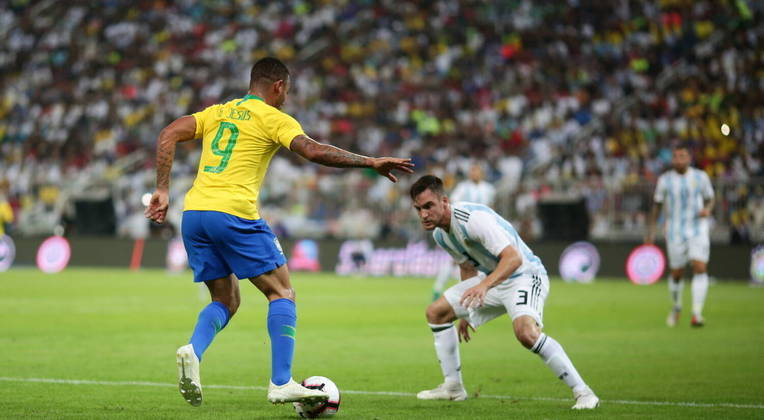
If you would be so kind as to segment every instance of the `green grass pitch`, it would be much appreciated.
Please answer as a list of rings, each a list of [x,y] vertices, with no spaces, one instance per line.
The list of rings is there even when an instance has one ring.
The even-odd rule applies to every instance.
[[[603,400],[601,407],[591,412],[573,412],[570,390],[547,369],[537,356],[522,348],[512,336],[509,317],[500,318],[478,329],[472,342],[461,347],[465,383],[471,398],[464,402],[419,401],[413,396],[417,391],[437,385],[442,380],[423,312],[429,301],[431,280],[410,278],[354,278],[323,274],[292,274],[298,297],[298,330],[294,374],[296,380],[313,375],[329,376],[345,391],[338,419],[643,418],[763,418],[764,406],[764,291],[739,283],[712,284],[706,308],[707,327],[692,330],[686,313],[678,327],[670,330],[663,324],[669,305],[665,284],[636,287],[623,280],[601,281],[590,285],[568,284],[553,279],[545,314],[546,332],[562,344],[585,379]],[[185,404],[176,389],[174,350],[187,342],[198,312],[207,302],[206,294],[191,282],[191,274],[175,275],[149,270],[134,273],[122,270],[74,269],[50,276],[27,268],[0,273],[0,418],[184,418],[207,419],[297,418],[291,406],[271,406],[264,397],[270,369],[265,300],[251,284],[242,281],[242,305],[237,315],[207,351],[201,368],[205,402],[198,408]],[[685,291],[685,307],[689,307],[689,287]]]

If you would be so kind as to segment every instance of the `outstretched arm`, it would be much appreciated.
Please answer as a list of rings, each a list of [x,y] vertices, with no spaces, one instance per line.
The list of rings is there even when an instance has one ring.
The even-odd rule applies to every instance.
[[[374,169],[380,174],[385,176],[393,182],[397,182],[397,178],[392,173],[393,169],[408,173],[413,173],[413,164],[410,159],[384,157],[382,158],[373,158],[352,153],[337,147],[325,144],[319,143],[307,136],[300,135],[292,140],[290,148],[292,151],[313,162],[327,166],[340,168],[359,167],[369,167]]]
[[[156,189],[151,198],[149,205],[145,211],[145,216],[155,222],[162,223],[165,219],[169,202],[169,180],[176,147],[176,143],[193,139],[195,134],[196,126],[196,121],[194,117],[190,116],[185,116],[177,119],[167,126],[160,132],[157,143],[156,159],[157,181]]]

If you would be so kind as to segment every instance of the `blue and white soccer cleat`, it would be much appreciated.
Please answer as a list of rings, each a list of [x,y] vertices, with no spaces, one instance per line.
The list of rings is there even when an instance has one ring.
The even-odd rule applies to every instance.
[[[194,351],[192,344],[188,344],[179,348],[176,353],[176,357],[179,380],[179,390],[184,399],[193,406],[199,406],[202,402],[202,390],[199,371],[199,361]]]

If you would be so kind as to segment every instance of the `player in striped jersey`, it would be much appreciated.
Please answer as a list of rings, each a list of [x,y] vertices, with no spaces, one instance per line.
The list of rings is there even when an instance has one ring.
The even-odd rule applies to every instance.
[[[475,164],[470,167],[469,179],[463,181],[456,185],[451,195],[454,202],[462,202],[460,201],[482,204],[491,207],[493,205],[495,194],[495,188],[483,179],[483,170],[480,165]],[[441,296],[446,285],[456,268],[454,263],[451,261],[441,268],[433,285],[433,302]]]
[[[546,271],[541,261],[522,240],[511,224],[485,205],[463,202],[451,203],[444,193],[442,180],[427,174],[412,185],[410,195],[424,229],[431,230],[438,245],[448,252],[459,265],[462,282],[449,289],[427,308],[426,315],[429,326],[433,332],[436,352],[445,381],[436,388],[417,393],[419,399],[465,400],[467,396],[462,379],[458,342],[462,339],[467,343],[471,339],[469,331],[505,313],[511,317],[515,336],[522,345],[540,356],[551,370],[572,389],[576,402],[573,409],[592,409],[598,406],[599,399],[584,381],[559,343],[542,332],[543,306],[549,290],[549,283]],[[457,331],[453,324],[456,318],[460,319]]]
[[[668,281],[669,289],[673,304],[667,320],[667,325],[671,327],[675,326],[681,312],[684,269],[689,260],[693,270],[692,287],[692,311],[691,326],[700,327],[705,323],[702,313],[708,289],[707,265],[710,252],[709,227],[709,219],[714,203],[714,192],[708,175],[703,171],[690,166],[691,157],[688,148],[682,144],[672,150],[672,170],[666,172],[659,177],[654,196],[654,201],[645,242],[651,244],[654,240],[656,222],[660,213],[664,209],[666,245],[671,272]]]

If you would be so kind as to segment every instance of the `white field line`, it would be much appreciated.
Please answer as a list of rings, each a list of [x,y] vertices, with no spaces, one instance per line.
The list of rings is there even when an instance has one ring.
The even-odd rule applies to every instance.
[[[17,382],[77,385],[135,386],[154,387],[176,387],[176,384],[144,381],[111,381],[41,378],[24,378],[0,377],[0,382]],[[649,401],[627,400],[602,400],[602,403],[609,404],[657,406],[691,407],[702,408],[721,408],[764,409],[764,404],[742,404],[721,402],[717,403],[705,403],[674,401]],[[517,397],[505,395],[498,395],[480,394],[479,398],[510,400],[550,401],[561,402],[572,402],[572,399],[548,397]],[[415,393],[380,391],[342,390],[342,393],[349,394],[387,396],[416,397]],[[266,391],[267,387],[259,386],[213,385],[204,385],[204,388],[240,390],[253,390]]]

